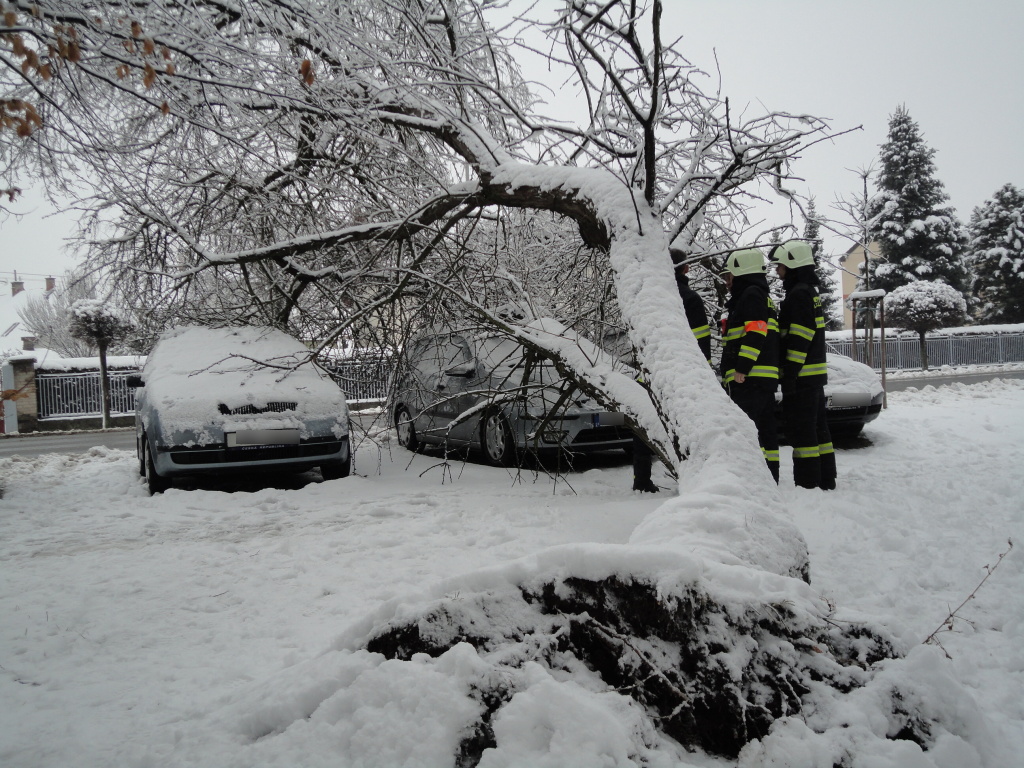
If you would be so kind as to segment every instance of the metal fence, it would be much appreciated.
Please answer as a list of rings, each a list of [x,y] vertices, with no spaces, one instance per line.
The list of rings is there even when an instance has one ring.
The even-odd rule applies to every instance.
[[[364,360],[348,360],[324,366],[345,393],[348,400],[378,400],[387,398],[388,383],[394,367],[392,358],[376,358]]]
[[[996,334],[990,335],[949,335],[926,337],[926,344],[929,367],[983,365],[1024,362],[1024,334]],[[922,368],[920,341],[917,337],[886,338],[885,348],[887,368],[893,370]],[[863,362],[866,358],[867,349],[864,339],[858,339],[854,355],[852,339],[830,339],[829,344],[839,352]],[[881,368],[881,341],[877,338],[873,340],[871,360],[876,371]]]
[[[70,373],[37,371],[36,380],[40,419],[100,415],[102,411],[99,371],[90,371]],[[392,371],[392,362],[388,359],[351,360],[324,367],[351,401],[384,399],[387,394],[388,379]],[[130,414],[134,412],[135,389],[127,386],[127,377],[139,372],[135,370],[109,371],[111,390],[111,415]]]
[[[49,373],[39,371],[36,376],[40,419],[95,415],[102,414],[100,375],[98,371],[71,373]],[[138,371],[110,371],[111,414],[128,414],[134,412],[135,389],[127,386],[127,377]]]

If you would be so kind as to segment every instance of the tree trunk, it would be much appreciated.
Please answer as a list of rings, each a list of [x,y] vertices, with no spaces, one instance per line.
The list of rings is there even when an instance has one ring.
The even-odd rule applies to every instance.
[[[920,347],[921,351],[922,370],[928,371],[928,360],[926,338],[926,334],[923,332],[919,332]]]
[[[99,348],[100,378],[102,409],[102,429],[108,429],[110,424],[110,387],[106,360],[107,344],[103,340],[98,343]]]

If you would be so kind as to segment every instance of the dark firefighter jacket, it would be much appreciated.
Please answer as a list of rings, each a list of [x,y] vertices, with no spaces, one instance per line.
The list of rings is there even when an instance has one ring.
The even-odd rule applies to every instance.
[[[747,375],[747,381],[760,381],[775,389],[779,378],[779,332],[778,319],[774,303],[769,294],[767,280],[764,275],[743,275],[734,278],[729,300],[726,304],[728,315],[723,336],[723,352],[721,366],[723,383],[728,384],[732,383],[737,372]]]
[[[827,383],[825,328],[825,322],[820,297],[812,283],[787,279],[784,281],[785,295],[779,314],[780,346],[780,356],[782,360],[782,385],[784,390],[814,386],[822,386]]]
[[[710,362],[711,354],[711,334],[704,302],[698,293],[689,287],[688,277],[676,269],[676,280],[679,293],[683,301],[686,316],[689,325],[705,358]]]

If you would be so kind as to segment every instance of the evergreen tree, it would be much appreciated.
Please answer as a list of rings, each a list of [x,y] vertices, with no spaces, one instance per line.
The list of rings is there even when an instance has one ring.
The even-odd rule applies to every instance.
[[[815,267],[819,280],[819,292],[827,330],[841,330],[843,323],[843,315],[835,268],[827,261],[822,259],[822,244],[820,240],[820,221],[817,216],[814,198],[810,198],[802,237],[810,242],[815,260]]]
[[[967,235],[952,208],[944,204],[948,199],[941,181],[935,177],[934,151],[925,144],[918,126],[911,118],[905,107],[901,106],[890,118],[888,140],[880,147],[881,170],[875,182],[879,192],[871,202],[872,238],[880,243],[881,258],[870,264],[870,288],[890,290],[919,280],[942,282],[962,292],[966,287],[966,272],[963,257]]]
[[[1024,192],[1008,182],[991,199],[974,209],[969,226],[970,237],[968,260],[973,272],[972,294],[977,300],[977,319],[983,323],[1024,323]]]

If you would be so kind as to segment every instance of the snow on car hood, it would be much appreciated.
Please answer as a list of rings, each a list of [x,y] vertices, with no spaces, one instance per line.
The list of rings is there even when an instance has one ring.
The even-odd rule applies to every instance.
[[[858,392],[869,393],[872,398],[882,394],[883,390],[878,375],[868,366],[841,354],[828,352],[827,357],[827,367],[828,383],[825,388],[826,394],[837,392],[849,393]]]
[[[307,360],[309,352],[300,342],[279,330],[262,327],[225,328],[179,327],[164,333],[148,359],[142,374],[148,400],[159,408],[164,430],[194,428],[220,416],[222,404],[230,412],[251,406],[252,418],[231,415],[232,420],[265,421],[268,416],[256,413],[272,403],[296,403],[287,416],[300,420],[330,418],[347,427],[347,405],[343,392],[327,374]]]

